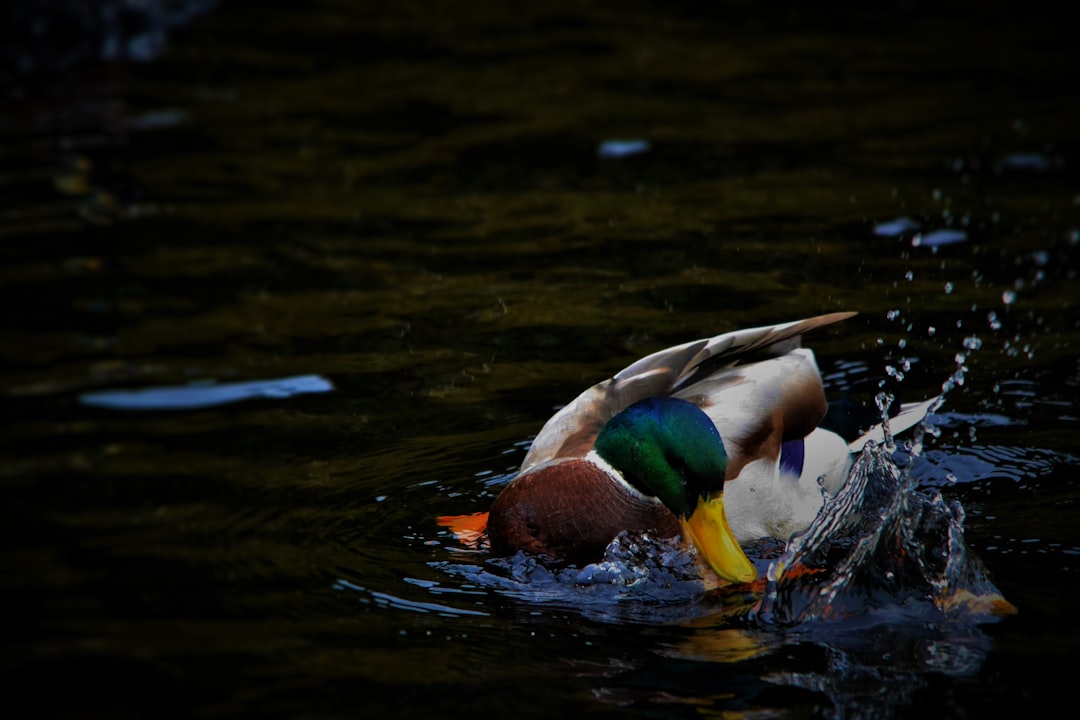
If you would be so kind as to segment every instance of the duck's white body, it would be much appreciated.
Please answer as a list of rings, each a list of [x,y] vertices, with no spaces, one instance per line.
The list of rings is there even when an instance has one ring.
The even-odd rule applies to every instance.
[[[884,439],[883,425],[878,425],[854,442],[849,443],[836,433],[818,427],[804,439],[804,459],[801,472],[797,474],[783,470],[781,463],[763,457],[745,465],[736,482],[728,482],[725,486],[726,508],[731,529],[741,545],[763,537],[788,538],[792,534],[806,529],[815,518],[827,498],[837,494],[848,477],[854,459],[871,439],[879,443]],[[890,419],[890,431],[899,433],[922,421],[938,398],[904,406],[900,415]]]

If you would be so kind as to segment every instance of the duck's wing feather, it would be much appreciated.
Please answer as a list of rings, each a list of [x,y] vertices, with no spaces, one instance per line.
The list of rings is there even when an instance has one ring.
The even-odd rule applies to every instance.
[[[746,464],[762,458],[773,464],[778,463],[783,442],[804,438],[817,427],[827,410],[827,403],[818,367],[811,349],[796,348],[780,356],[719,369],[709,376],[676,391],[674,395],[698,405],[709,417],[718,429],[728,455],[727,479],[735,479]]]
[[[744,377],[727,371],[738,366],[754,367],[755,361],[785,356],[798,346],[801,335],[852,317],[855,313],[846,312],[829,314],[787,323],[731,332],[661,350],[635,362],[612,377],[590,388],[556,413],[543,427],[534,441],[521,466],[522,472],[545,461],[567,457],[582,457],[591,450],[597,434],[608,419],[635,402],[649,397],[675,395],[688,399],[692,396],[714,398],[721,388],[740,383]],[[785,386],[795,391],[806,383],[804,372],[798,382],[785,382]],[[821,380],[810,355],[814,381],[819,392]],[[768,412],[786,403],[775,396]],[[801,418],[805,413],[791,412]],[[788,420],[783,417],[781,427]]]
[[[676,390],[693,384],[723,368],[784,355],[801,346],[801,337],[806,334],[853,317],[857,312],[838,312],[786,323],[731,332],[708,339],[697,357],[692,358],[676,382]],[[622,373],[633,369],[633,365]]]

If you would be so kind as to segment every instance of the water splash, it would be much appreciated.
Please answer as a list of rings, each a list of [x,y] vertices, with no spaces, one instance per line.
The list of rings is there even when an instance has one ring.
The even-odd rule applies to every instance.
[[[675,622],[712,614],[709,604],[700,604],[706,592],[701,566],[694,551],[685,546],[679,538],[660,538],[651,533],[623,531],[609,545],[602,560],[584,565],[548,565],[541,559],[523,552],[507,557],[488,558],[483,566],[435,561],[432,565],[451,575],[468,580],[476,586],[492,589],[504,596],[527,602],[531,605],[575,611],[588,618],[604,622]],[[744,612],[748,606],[745,602],[741,608]]]
[[[750,616],[766,626],[792,626],[820,620],[835,620],[898,608],[930,618],[982,621],[1016,611],[996,589],[980,559],[968,549],[963,536],[964,511],[959,502],[947,502],[938,491],[920,492],[915,479],[903,469],[920,450],[922,437],[898,450],[899,464],[884,445],[868,444],[856,462],[844,487],[828,501],[808,530],[791,538],[783,555],[769,566],[764,597]]]

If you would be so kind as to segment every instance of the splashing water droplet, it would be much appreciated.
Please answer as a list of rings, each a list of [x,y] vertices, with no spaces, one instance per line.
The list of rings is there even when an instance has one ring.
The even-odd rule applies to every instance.
[[[897,319],[900,315],[900,309],[894,309],[896,310],[891,310],[886,313],[887,320],[893,321]]]
[[[1002,293],[1002,301],[1006,306],[1010,306],[1015,303],[1017,297],[1015,291],[1007,290]]]
[[[959,502],[946,502],[939,491],[921,492],[913,476],[896,465],[883,449],[871,443],[863,450],[840,493],[829,499],[807,531],[792,536],[783,554],[767,568],[765,593],[759,605],[751,611],[751,618],[767,625],[790,624],[823,619],[837,619],[867,611],[884,597],[886,603],[902,603],[907,607],[926,602],[945,617],[978,617],[1016,612],[991,582],[979,558],[968,550],[963,536],[964,510]]]
[[[911,281],[914,279],[914,275],[913,271],[910,270],[905,273],[904,277],[907,281]]]
[[[952,282],[946,282],[944,285],[944,290],[945,294],[952,294],[954,287]]]
[[[983,343],[982,343],[981,339],[975,336],[964,337],[963,343],[963,347],[968,350],[977,350],[981,348]]]
[[[895,443],[890,430],[889,423],[889,409],[895,399],[892,394],[885,392],[879,392],[875,397],[875,402],[879,410],[882,422],[882,426],[884,445],[891,454],[895,449]]]
[[[955,372],[947,379],[942,384],[942,390],[943,394],[948,392],[954,387],[963,386],[967,367],[961,364],[960,364]]]

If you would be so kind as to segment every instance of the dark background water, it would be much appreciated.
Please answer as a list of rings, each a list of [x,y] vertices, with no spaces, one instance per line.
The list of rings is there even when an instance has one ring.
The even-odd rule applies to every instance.
[[[1080,634],[1073,602],[1079,588],[1076,258],[1080,244],[1080,101],[1074,24],[1033,4],[894,3],[821,10],[793,3],[545,3],[526,8],[495,3],[223,2],[6,4],[0,109],[1,479],[3,486],[3,591],[9,611],[2,665],[12,701],[85,716],[237,715],[368,716],[627,714],[674,717],[742,711],[784,716],[949,716],[1046,711],[1069,697]],[[894,616],[871,624],[767,634],[703,611],[649,614],[518,595],[468,578],[486,557],[463,552],[434,518],[485,510],[553,409],[642,354],[706,334],[843,309],[863,314],[812,342],[831,388],[871,395],[880,385],[912,400],[950,389],[917,476],[966,508],[966,538],[1019,613],[996,624],[955,628]],[[333,381],[334,391],[198,408],[135,412],[87,406],[85,393],[201,381],[267,380],[314,373]],[[602,141],[646,139],[648,151],[620,159],[600,156]],[[874,232],[877,225],[906,216],[925,239]],[[930,246],[940,229],[963,230],[960,242]]]

